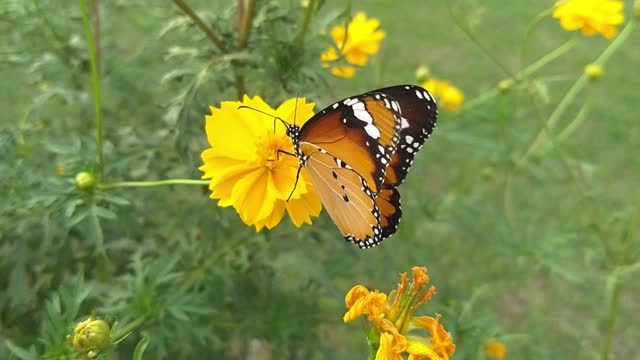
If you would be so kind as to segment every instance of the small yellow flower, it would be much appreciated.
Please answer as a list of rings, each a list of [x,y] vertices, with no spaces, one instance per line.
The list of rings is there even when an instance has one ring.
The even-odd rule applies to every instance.
[[[331,36],[334,42],[321,56],[322,66],[326,68],[332,67],[332,72],[335,76],[347,78],[353,77],[356,68],[351,66],[344,68],[344,62],[352,65],[361,66],[367,65],[369,56],[373,55],[379,51],[380,42],[384,39],[385,33],[378,29],[380,23],[378,19],[372,18],[369,19],[364,12],[358,12],[348,25],[343,24],[332,27]],[[337,70],[333,70],[340,65],[343,66]]]
[[[64,166],[60,165],[56,167],[56,173],[61,176],[65,174],[66,170]]]
[[[559,19],[561,27],[568,31],[581,30],[583,34],[590,36],[600,32],[606,39],[611,39],[617,34],[617,27],[624,22],[624,16],[623,12],[624,2],[617,0],[564,0],[558,2],[552,14],[553,17]]]
[[[441,107],[448,111],[456,111],[464,101],[464,95],[461,90],[460,90],[447,81],[439,80],[435,78],[432,78],[422,83],[422,87],[426,89],[434,96],[438,99],[438,102]]]
[[[88,357],[93,358],[95,357],[101,352],[107,349],[110,343],[110,327],[106,321],[90,317],[88,320],[78,323],[74,329],[73,336],[69,335],[67,339],[72,345],[77,352],[88,352]]]
[[[281,221],[286,210],[294,225],[299,227],[304,223],[311,224],[311,216],[318,216],[322,206],[318,196],[305,169],[301,170],[299,181],[295,186],[296,175],[299,165],[297,158],[280,152],[294,153],[292,141],[286,134],[286,128],[279,122],[274,125],[275,119],[261,113],[271,114],[289,123],[301,125],[313,116],[314,103],[307,103],[304,98],[287,100],[276,109],[272,108],[258,96],[251,98],[245,95],[242,102],[236,101],[222,102],[220,108],[210,107],[213,115],[206,116],[206,133],[211,148],[205,150],[201,155],[204,164],[199,169],[204,172],[203,179],[211,179],[209,188],[212,192],[210,198],[219,200],[218,205],[222,207],[233,206],[244,223],[255,226],[257,231],[266,228],[271,229]],[[244,108],[239,109],[240,106],[247,106],[253,109]],[[296,185],[289,201],[287,199]]]
[[[497,360],[501,360],[505,358],[506,354],[506,345],[500,341],[495,339],[491,339],[484,347],[484,352],[489,356]]]
[[[345,298],[345,304],[348,310],[343,319],[346,323],[364,315],[371,323],[373,332],[369,338],[378,338],[377,347],[372,347],[376,352],[376,360],[403,360],[403,354],[409,354],[409,359],[448,360],[455,350],[455,345],[450,334],[445,329],[440,322],[440,314],[435,318],[426,316],[420,317],[413,316],[416,309],[431,298],[435,293],[435,286],[427,287],[429,280],[426,267],[413,267],[412,272],[412,281],[409,282],[406,273],[400,274],[400,282],[395,290],[390,293],[387,300],[387,295],[378,291],[371,291],[361,285],[356,285],[350,290]],[[409,336],[410,323],[417,329],[425,330],[430,334],[430,338]]]
[[[590,64],[584,67],[584,74],[591,80],[596,80],[602,77],[603,73],[603,67],[597,64]]]

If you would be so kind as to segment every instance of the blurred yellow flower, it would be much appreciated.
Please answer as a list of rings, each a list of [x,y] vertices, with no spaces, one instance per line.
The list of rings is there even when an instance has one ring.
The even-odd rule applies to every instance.
[[[421,86],[429,91],[434,96],[438,99],[438,102],[441,107],[448,111],[456,111],[464,101],[464,95],[461,90],[460,90],[447,81],[439,80],[435,78],[431,78],[422,83]]]
[[[388,295],[375,290],[371,291],[361,285],[356,285],[350,290],[345,298],[345,304],[348,309],[343,318],[344,322],[350,322],[364,315],[372,326],[368,339],[378,339],[377,343],[372,343],[372,350],[375,350],[375,360],[403,360],[403,354],[408,354],[410,359],[447,360],[455,351],[455,345],[451,336],[440,323],[440,314],[435,318],[427,316],[417,317],[412,316],[416,309],[427,301],[434,295],[436,290],[434,286],[427,287],[429,280],[426,267],[413,267],[412,272],[412,281],[409,282],[406,273],[401,274],[401,280],[396,289]],[[408,335],[411,323],[415,329],[427,330],[430,337]]]
[[[219,200],[218,205],[222,207],[233,206],[244,223],[255,226],[257,231],[266,228],[271,229],[281,221],[286,210],[294,225],[298,227],[305,223],[311,224],[311,216],[318,216],[322,207],[321,202],[305,170],[301,171],[299,180],[289,201],[287,199],[293,189],[299,165],[297,158],[279,152],[279,151],[294,152],[291,140],[286,134],[286,128],[279,123],[274,124],[276,116],[289,123],[301,125],[313,116],[314,103],[307,103],[304,98],[287,100],[276,109],[272,108],[258,96],[251,98],[245,95],[242,102],[234,101],[222,102],[220,108],[210,107],[213,114],[206,116],[206,133],[211,148],[205,150],[201,155],[204,164],[199,169],[204,172],[203,179],[211,179],[209,188],[212,192],[210,198]],[[251,108],[238,108],[244,105]],[[274,117],[264,115],[271,113]]]
[[[623,11],[624,3],[619,0],[565,0],[563,1],[558,1],[554,10],[552,16],[560,20],[560,24],[563,29],[570,31],[581,29],[582,33],[589,36],[600,33],[607,39],[613,38],[617,32],[617,27],[624,22],[624,16]]]
[[[344,62],[352,65],[363,66],[368,63],[368,58],[379,51],[380,42],[384,39],[385,33],[378,29],[380,23],[378,19],[372,18],[369,19],[364,12],[358,12],[348,25],[343,24],[332,27],[331,36],[335,44],[329,47],[321,56],[322,66],[326,68],[332,67],[332,74],[339,77],[350,78],[354,76],[356,68],[352,66],[345,65]]]
[[[491,339],[484,347],[484,352],[489,356],[497,360],[501,360],[505,358],[506,354],[506,347],[504,343],[495,339]]]

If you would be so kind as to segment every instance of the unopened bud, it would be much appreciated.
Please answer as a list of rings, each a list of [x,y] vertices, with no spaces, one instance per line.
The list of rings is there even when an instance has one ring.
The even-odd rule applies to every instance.
[[[640,21],[640,0],[636,0],[634,3],[634,14],[638,21],[639,19]]]
[[[94,184],[94,178],[92,174],[88,172],[79,172],[75,177],[75,182],[76,186],[79,190],[84,191],[88,190],[92,188]]]
[[[78,323],[73,331],[73,335],[70,335],[66,338],[77,352],[87,352],[89,357],[92,358],[96,357],[99,353],[107,349],[110,343],[110,327],[106,321],[91,317],[85,321]]]
[[[510,80],[503,80],[499,82],[498,87],[499,91],[502,93],[506,93],[510,91],[512,86],[512,81]]]
[[[415,73],[416,80],[420,83],[421,83],[427,80],[430,76],[431,75],[430,70],[427,66],[421,66],[419,67],[418,67]]]
[[[596,80],[602,77],[603,73],[603,67],[597,64],[588,64],[584,69],[584,74],[591,80]]]

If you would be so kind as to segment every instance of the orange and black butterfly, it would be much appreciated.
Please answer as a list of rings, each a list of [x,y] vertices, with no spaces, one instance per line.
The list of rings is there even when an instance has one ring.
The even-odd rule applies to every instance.
[[[291,137],[300,166],[305,168],[328,213],[347,241],[354,242],[361,248],[371,248],[396,232],[401,216],[400,195],[396,187],[405,179],[416,153],[431,134],[436,124],[437,108],[434,98],[423,88],[412,85],[401,85],[376,90],[342,100],[333,104],[315,115],[302,126],[287,124],[287,135]]]

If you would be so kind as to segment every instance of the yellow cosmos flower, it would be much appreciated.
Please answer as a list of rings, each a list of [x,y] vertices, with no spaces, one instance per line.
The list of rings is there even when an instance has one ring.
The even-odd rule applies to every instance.
[[[412,272],[412,282],[408,280],[406,273],[400,275],[401,279],[395,291],[391,292],[389,296],[376,290],[372,291],[361,285],[354,286],[347,294],[345,298],[345,304],[348,309],[343,318],[344,322],[350,322],[361,316],[365,316],[372,326],[368,338],[379,340],[372,342],[372,351],[375,351],[375,360],[402,360],[405,353],[409,355],[409,359],[447,360],[455,351],[455,345],[451,336],[440,322],[440,314],[435,318],[426,316],[418,317],[413,316],[416,309],[427,301],[434,295],[436,290],[434,286],[427,287],[429,280],[426,267],[413,267]],[[416,329],[425,330],[430,335],[428,338],[409,335],[410,324]]]
[[[333,27],[331,31],[331,36],[335,44],[329,47],[321,56],[322,66],[326,68],[332,67],[332,74],[339,77],[350,78],[354,76],[356,69],[355,67],[344,64],[344,62],[352,65],[363,66],[367,64],[369,56],[373,55],[379,51],[380,42],[384,39],[385,33],[378,29],[380,23],[378,19],[372,18],[369,19],[365,13],[359,12],[351,21],[348,25],[343,24]]]
[[[558,2],[552,14],[553,17],[559,19],[561,27],[568,31],[581,30],[583,34],[590,36],[598,33],[602,34],[605,38],[610,39],[616,35],[618,26],[624,22],[624,16],[623,12],[624,2],[617,0],[566,0]]]
[[[274,125],[275,119],[259,112],[278,117],[289,123],[301,125],[313,115],[314,103],[307,103],[304,98],[287,100],[276,109],[272,108],[258,96],[251,98],[245,95],[242,102],[234,101],[222,102],[220,108],[210,107],[213,114],[206,116],[206,133],[211,148],[205,150],[201,156],[204,163],[199,169],[204,173],[202,179],[211,179],[209,187],[212,199],[218,199],[218,205],[222,207],[233,206],[244,223],[255,226],[257,231],[266,228],[271,229],[281,221],[286,211],[294,225],[298,227],[305,223],[311,224],[311,216],[319,216],[322,204],[304,168],[296,186],[295,180],[299,165],[297,158],[278,151],[294,152],[291,139],[287,136],[285,127],[278,122]],[[295,185],[295,189],[289,201],[287,200]],[[238,109],[242,106],[251,107]]]
[[[495,339],[491,339],[484,347],[484,352],[489,356],[497,360],[503,360],[506,355],[506,347],[504,343]]]
[[[438,99],[438,105],[448,111],[456,111],[464,101],[464,95],[461,90],[460,90],[447,81],[439,80],[435,78],[432,78],[422,83],[422,87],[426,89],[434,96]]]

